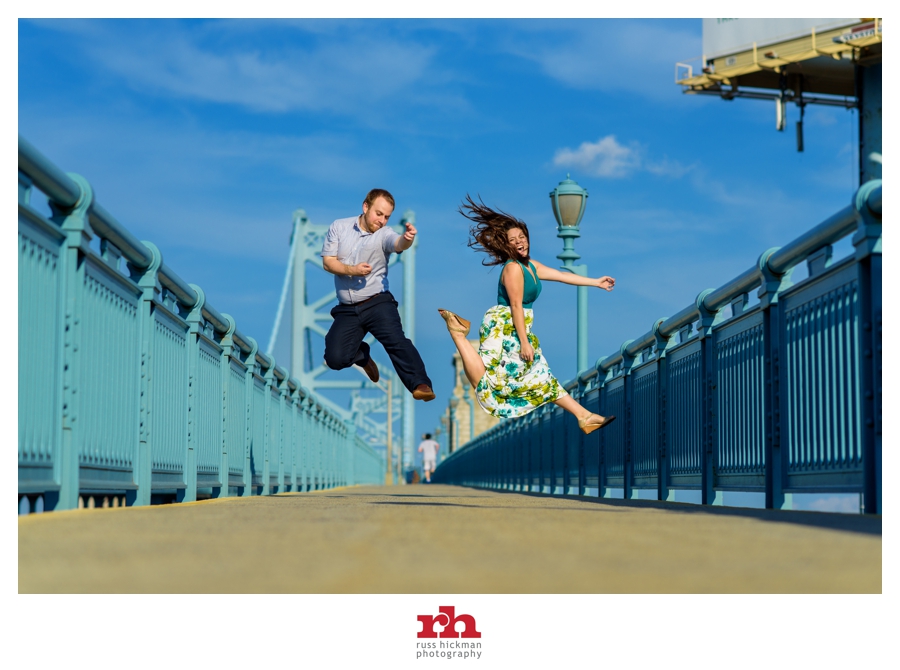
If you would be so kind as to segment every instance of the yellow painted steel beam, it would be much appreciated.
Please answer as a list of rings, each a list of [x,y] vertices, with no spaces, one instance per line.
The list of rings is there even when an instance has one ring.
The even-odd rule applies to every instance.
[[[689,76],[675,80],[678,84],[695,90],[715,87],[724,81],[765,70],[773,70],[777,72],[784,66],[824,56],[831,56],[838,59],[843,58],[844,54],[851,54],[856,50],[882,43],[882,19],[873,19],[874,34],[835,43],[834,38],[842,36],[848,32],[846,27],[825,31],[817,34],[814,28],[809,35],[779,43],[761,47],[754,43],[752,48],[730,55],[714,59],[711,67],[704,67],[704,71],[696,75],[691,71]]]

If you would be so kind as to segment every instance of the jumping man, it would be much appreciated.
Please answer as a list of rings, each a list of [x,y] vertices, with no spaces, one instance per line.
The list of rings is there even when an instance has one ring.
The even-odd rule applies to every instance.
[[[371,358],[369,345],[362,339],[370,332],[385,348],[401,381],[417,400],[432,401],[435,396],[421,356],[403,331],[397,303],[390,291],[387,274],[389,256],[410,248],[417,233],[416,227],[407,222],[405,231],[401,236],[386,225],[394,209],[394,199],[388,191],[374,188],[367,195],[362,205],[362,215],[335,220],[328,229],[321,253],[325,270],[334,275],[338,304],[331,311],[334,320],[325,338],[325,363],[331,369],[338,370],[354,365],[360,366],[374,383],[379,380],[379,371]]]

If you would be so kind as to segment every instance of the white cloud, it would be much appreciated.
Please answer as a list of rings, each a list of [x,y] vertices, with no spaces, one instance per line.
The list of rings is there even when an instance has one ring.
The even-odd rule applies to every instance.
[[[639,170],[643,170],[659,176],[681,178],[695,166],[686,166],[665,156],[661,159],[647,160],[645,149],[635,141],[625,145],[621,144],[614,135],[608,135],[595,142],[583,142],[577,149],[563,148],[556,151],[553,161],[554,166],[578,168],[594,176],[613,179],[626,177]]]
[[[595,142],[583,142],[577,149],[573,150],[567,147],[557,150],[553,162],[555,166],[579,168],[595,176],[610,178],[619,178],[627,176],[639,168],[641,164],[640,148],[635,142],[630,146],[624,146],[617,141],[614,135],[608,135]]]

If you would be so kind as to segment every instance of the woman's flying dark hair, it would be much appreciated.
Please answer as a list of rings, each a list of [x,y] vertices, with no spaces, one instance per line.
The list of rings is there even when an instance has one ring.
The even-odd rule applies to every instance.
[[[476,224],[469,229],[470,239],[467,245],[477,251],[486,253],[489,257],[482,260],[482,264],[486,266],[500,265],[510,259],[521,260],[518,252],[510,245],[507,235],[509,230],[516,228],[521,229],[529,243],[529,257],[530,255],[530,236],[526,223],[504,212],[491,209],[484,204],[480,197],[477,203],[467,193],[466,200],[459,208],[459,213]],[[526,256],[523,261],[529,261]]]

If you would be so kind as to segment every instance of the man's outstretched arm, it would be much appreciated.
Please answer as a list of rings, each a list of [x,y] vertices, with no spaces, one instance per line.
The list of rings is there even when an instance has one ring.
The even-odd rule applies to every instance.
[[[399,253],[411,247],[417,232],[416,228],[411,223],[405,223],[406,230],[403,235],[399,236],[396,240],[394,246],[395,251]]]
[[[323,268],[328,272],[335,275],[344,276],[366,276],[371,272],[372,268],[370,264],[366,263],[361,263],[354,265],[348,265],[339,261],[336,256],[323,256]]]

